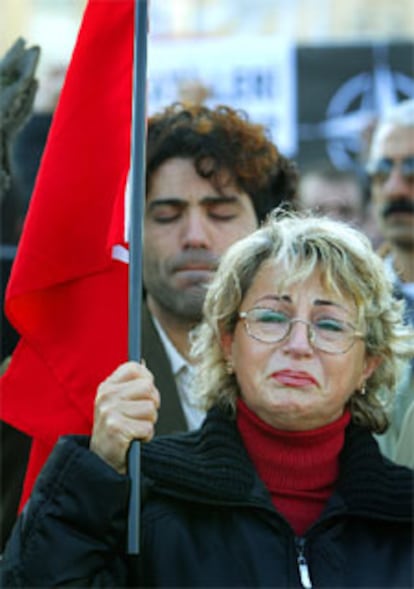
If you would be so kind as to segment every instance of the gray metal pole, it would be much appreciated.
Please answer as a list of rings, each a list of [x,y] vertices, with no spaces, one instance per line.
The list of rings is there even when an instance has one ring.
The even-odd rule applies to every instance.
[[[131,187],[129,241],[129,297],[128,340],[129,360],[141,361],[141,333],[142,277],[143,226],[145,205],[146,149],[146,108],[148,11],[147,0],[135,0],[135,25],[134,48],[133,87],[131,163]],[[128,554],[139,554],[140,530],[140,442],[136,440],[131,443],[128,455],[128,470],[131,481],[131,491],[129,504],[128,525]]]

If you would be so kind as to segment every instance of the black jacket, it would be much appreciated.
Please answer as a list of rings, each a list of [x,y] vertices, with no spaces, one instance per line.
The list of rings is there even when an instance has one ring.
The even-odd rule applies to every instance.
[[[175,436],[160,437],[142,447],[143,497],[140,556],[128,559],[125,555],[126,519],[129,484],[127,477],[119,475],[87,449],[87,440],[72,437],[61,440],[39,480],[32,498],[7,547],[3,564],[3,585],[13,587],[97,586],[114,587],[276,587],[283,588],[309,586],[307,574],[314,588],[407,588],[413,586],[413,472],[383,459],[371,434],[354,425],[348,426],[340,461],[340,475],[336,490],[320,519],[300,538],[296,537],[288,523],[274,508],[268,493],[258,478],[245,450],[234,421],[214,408],[199,431]]]

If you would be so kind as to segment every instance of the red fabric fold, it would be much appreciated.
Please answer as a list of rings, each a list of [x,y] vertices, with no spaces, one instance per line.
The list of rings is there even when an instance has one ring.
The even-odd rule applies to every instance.
[[[97,386],[118,364],[127,359],[127,322],[128,266],[112,259],[112,246],[123,241],[124,193],[130,158],[132,93],[134,0],[89,0],[52,124],[6,293],[6,312],[9,319],[22,336],[9,367],[1,381],[0,415],[3,420],[34,437],[33,445],[22,505],[29,495],[34,481],[58,436],[69,433],[90,433],[93,415],[93,402]]]

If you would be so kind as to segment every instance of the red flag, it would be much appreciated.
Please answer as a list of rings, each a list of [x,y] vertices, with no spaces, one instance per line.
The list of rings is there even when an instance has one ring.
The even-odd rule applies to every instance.
[[[128,266],[112,258],[113,235],[117,235],[118,243],[123,237],[123,197],[130,160],[133,54],[134,0],[89,0],[50,131],[6,294],[6,314],[22,336],[1,383],[1,418],[34,438],[22,502],[29,496],[33,482],[59,435],[71,433],[90,433],[93,415],[93,402],[97,386],[119,363],[127,359]]]

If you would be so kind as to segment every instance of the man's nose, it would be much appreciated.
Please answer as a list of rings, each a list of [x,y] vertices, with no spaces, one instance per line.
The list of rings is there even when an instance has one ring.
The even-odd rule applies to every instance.
[[[183,245],[184,248],[210,248],[210,240],[207,220],[200,210],[194,209],[195,210],[188,209],[183,225],[183,231],[182,235]]]
[[[390,174],[384,183],[383,188],[384,192],[389,196],[398,198],[398,197],[412,194],[413,190],[412,186],[406,178],[404,178],[399,165],[394,165],[391,170]]]

